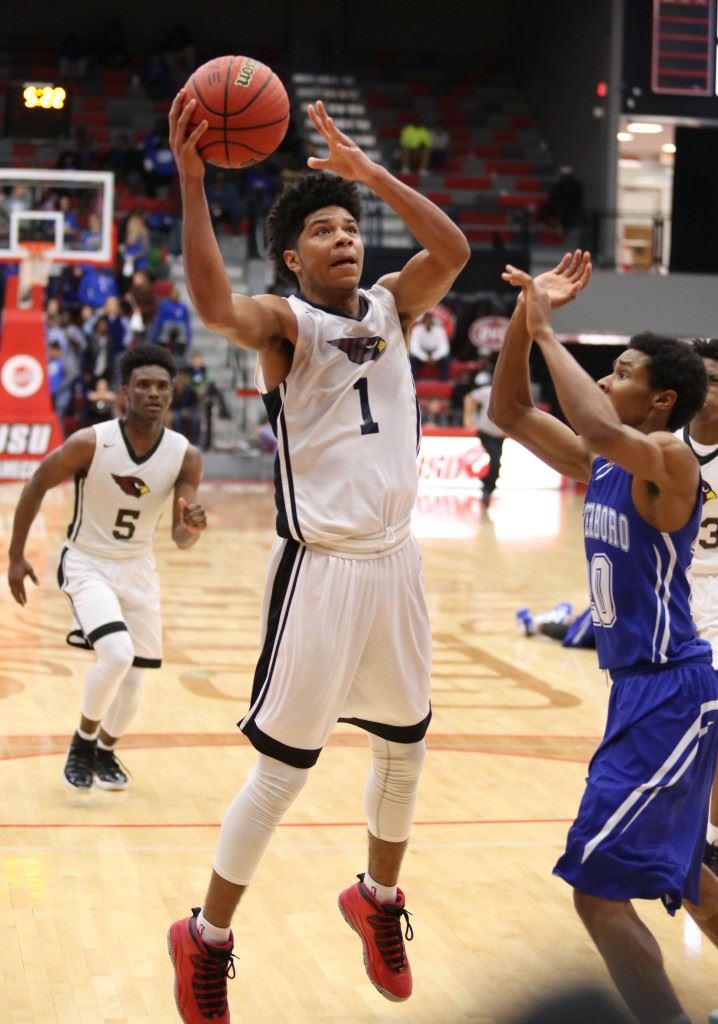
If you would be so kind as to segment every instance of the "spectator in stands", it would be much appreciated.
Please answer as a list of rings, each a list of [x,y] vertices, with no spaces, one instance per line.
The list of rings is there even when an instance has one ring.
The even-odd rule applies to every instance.
[[[215,233],[218,234],[221,225],[225,226],[231,233],[235,234],[239,232],[243,213],[243,202],[235,178],[230,176],[222,170],[208,166],[208,172],[205,179],[205,187],[209,209]]]
[[[80,232],[79,241],[80,248],[87,251],[99,251],[102,243],[101,222],[99,215],[95,213],[91,213],[88,218],[87,226],[84,230]]]
[[[173,355],[182,359],[191,343],[192,337],[192,330],[189,310],[187,306],[181,299],[177,285],[173,283],[169,295],[160,301],[149,335],[149,340],[156,343],[168,345]]]
[[[118,395],[110,388],[106,378],[100,376],[92,388],[87,392],[83,414],[84,425],[88,426],[114,418],[117,413],[116,404]]]
[[[64,266],[59,276],[56,280],[56,294],[62,308],[75,312],[80,311],[81,303],[79,296],[79,290],[83,275],[83,267],[76,264],[69,264]]]
[[[268,419],[265,417],[256,424],[254,432],[257,447],[260,453],[265,454],[275,454],[277,447],[277,438]]]
[[[431,132],[417,119],[408,123],[402,128],[399,140],[401,152],[402,172],[418,171],[423,174],[427,172],[432,143]]]
[[[264,234],[264,219],[273,199],[277,177],[277,169],[273,161],[269,159],[247,169],[243,174],[242,181],[245,191],[248,218],[249,222],[250,256],[257,256],[256,241],[258,233]]]
[[[487,372],[480,372],[476,378],[477,387],[466,396],[464,402],[464,427],[475,430],[480,441],[489,458],[489,469],[482,482],[482,501],[485,507],[488,507],[497,484],[500,471],[502,452],[505,435],[489,418],[488,411],[491,394],[491,377]]]
[[[154,130],[145,139],[142,147],[143,163],[143,172],[147,194],[151,197],[155,197],[158,191],[168,192],[177,174],[177,169],[169,143],[169,137],[165,117],[157,120]]]
[[[444,169],[448,156],[451,140],[446,123],[439,120],[431,133],[430,169],[440,172]]]
[[[199,441],[200,429],[199,401],[196,391],[192,388],[190,374],[186,367],[179,367],[177,374],[174,394],[171,407],[171,414],[172,428],[186,436],[191,443],[196,445]]]
[[[411,327],[409,341],[409,352],[412,371],[415,379],[421,365],[437,368],[441,380],[447,380],[449,376],[450,354],[450,345],[448,336],[443,324],[432,312],[428,311]]]
[[[115,296],[109,296],[105,302],[103,314],[107,317],[109,333],[112,341],[114,351],[122,353],[129,345],[131,334],[129,324],[129,317],[123,308],[119,298]]]
[[[131,285],[125,296],[132,310],[130,325],[136,340],[144,340],[148,335],[157,312],[158,300],[149,276],[145,271],[138,270],[133,273]]]
[[[59,342],[53,340],[49,347],[49,356],[47,366],[48,381],[52,405],[61,422],[69,412],[74,398],[74,385],[76,377],[74,371],[75,365],[72,361],[65,358]]]
[[[581,183],[576,177],[571,166],[566,165],[560,168],[558,177],[549,188],[547,201],[540,206],[537,212],[539,222],[548,226],[555,222],[559,225],[564,237],[579,226],[583,211],[583,187]]]
[[[118,292],[117,284],[114,276],[108,269],[91,264],[84,266],[78,290],[78,297],[81,304],[97,309],[104,306],[108,297],[117,296]]]
[[[128,216],[124,226],[124,238],[118,249],[122,262],[121,272],[122,286],[127,288],[136,271],[146,271],[148,267],[151,244],[150,234],[144,213],[141,208],[136,208]]]
[[[113,385],[117,376],[117,365],[119,353],[115,351],[109,331],[108,319],[103,313],[95,320],[93,329],[88,332],[88,342],[82,357],[82,378],[87,391],[94,389],[99,379],[104,378]]]
[[[191,386],[195,389],[201,401],[207,399],[217,404],[219,416],[226,419],[230,418],[229,410],[221,391],[211,379],[202,354],[195,351],[190,359]]]

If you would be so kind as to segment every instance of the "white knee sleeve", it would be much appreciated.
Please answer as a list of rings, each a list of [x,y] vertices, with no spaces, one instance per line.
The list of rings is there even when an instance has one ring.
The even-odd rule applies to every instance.
[[[117,694],[109,709],[102,719],[102,729],[110,736],[116,739],[122,736],[127,730],[138,710],[141,696],[144,676],[144,669],[132,667],[122,679]]]
[[[93,721],[100,721],[107,711],[117,692],[120,682],[130,669],[134,658],[134,649],[128,632],[124,630],[109,634],[95,641],[94,646],[96,660],[86,677],[83,690],[81,712],[87,718]]]
[[[365,786],[364,799],[369,831],[376,838],[390,842],[403,842],[409,838],[415,810],[419,778],[426,753],[425,741],[407,744],[388,741],[370,734],[369,738],[372,755],[372,762]]]
[[[298,769],[260,754],[245,783],[228,808],[222,824],[213,868],[224,879],[238,885],[248,885],[273,832],[284,814],[304,786],[308,776],[308,769]]]

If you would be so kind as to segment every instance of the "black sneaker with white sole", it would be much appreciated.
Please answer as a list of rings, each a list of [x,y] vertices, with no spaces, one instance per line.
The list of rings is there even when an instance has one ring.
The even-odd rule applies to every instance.
[[[68,753],[63,773],[64,782],[70,788],[81,791],[87,791],[92,787],[94,778],[96,754],[96,740],[85,740],[75,731]]]
[[[122,790],[127,787],[129,780],[129,773],[116,756],[113,749],[105,749],[98,746],[96,752],[94,771],[94,777],[98,787],[107,790]]]

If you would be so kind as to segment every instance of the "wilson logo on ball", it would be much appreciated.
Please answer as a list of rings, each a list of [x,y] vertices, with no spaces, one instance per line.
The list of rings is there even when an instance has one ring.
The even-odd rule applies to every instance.
[[[241,69],[234,82],[234,86],[248,87],[255,73],[256,67],[255,61],[247,60]]]

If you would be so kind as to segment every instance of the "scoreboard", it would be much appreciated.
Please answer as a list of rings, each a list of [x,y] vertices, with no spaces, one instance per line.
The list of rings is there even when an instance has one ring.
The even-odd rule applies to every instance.
[[[632,116],[639,114],[712,120],[718,120],[717,60],[718,35],[717,18],[718,0],[626,0],[624,8],[623,69],[623,112]]]
[[[654,0],[652,31],[652,89],[654,93],[701,96],[706,97],[715,93],[715,65],[716,43],[715,9],[713,0]]]
[[[5,96],[5,134],[16,138],[27,139],[54,139],[68,134],[70,127],[70,97],[65,86],[51,82],[21,81],[10,81],[7,86]]]

